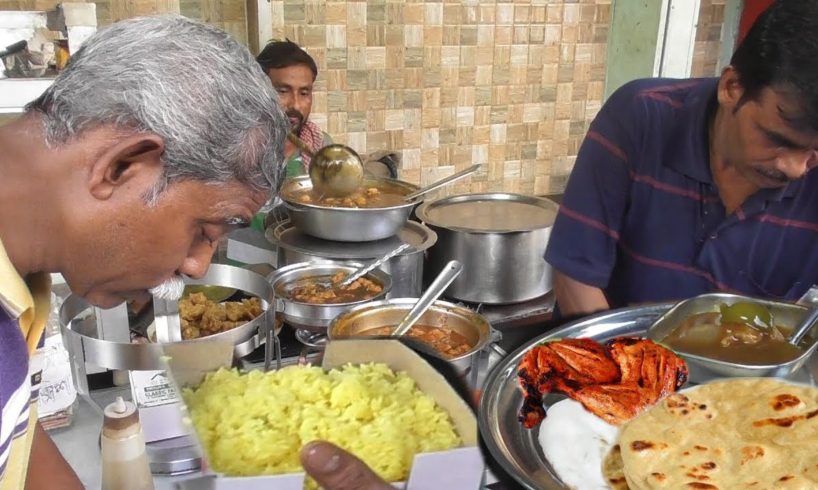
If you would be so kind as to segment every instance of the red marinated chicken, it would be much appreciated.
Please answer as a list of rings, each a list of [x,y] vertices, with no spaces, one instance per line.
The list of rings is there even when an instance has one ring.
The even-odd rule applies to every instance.
[[[562,393],[582,403],[585,408],[609,423],[619,425],[629,420],[667,395],[679,389],[687,380],[688,373],[686,363],[669,350],[649,340],[636,337],[619,337],[608,342],[603,346],[590,339],[565,339],[540,345],[527,352],[519,364],[518,374],[519,384],[524,394],[524,401],[519,414],[519,419],[526,428],[533,428],[545,417],[542,401],[543,396],[551,392]]]

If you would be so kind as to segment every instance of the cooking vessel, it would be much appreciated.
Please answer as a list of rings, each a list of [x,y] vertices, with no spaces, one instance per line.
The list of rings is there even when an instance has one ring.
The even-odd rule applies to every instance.
[[[464,264],[463,273],[455,280],[446,292],[447,297],[473,303],[496,304],[510,304],[528,301],[546,294],[552,287],[552,269],[543,258],[558,207],[554,202],[543,198],[505,193],[481,193],[452,196],[424,203],[415,210],[417,217],[438,234],[438,240],[428,253],[426,268],[428,277],[434,277],[449,260],[457,260]]]
[[[281,296],[278,292],[280,288],[299,280],[311,277],[330,275],[340,272],[351,274],[364,265],[356,262],[343,264],[327,262],[324,263],[297,263],[279,269],[268,276],[268,280],[276,294],[275,302],[277,311],[283,313],[284,322],[295,328],[319,332],[324,332],[331,321],[341,313],[351,307],[383,299],[390,290],[392,285],[391,276],[382,271],[377,269],[364,276],[382,285],[384,291],[370,298],[352,302],[333,304],[315,304],[298,302]]]
[[[266,229],[266,239],[276,246],[276,267],[280,268],[293,264],[307,262],[368,262],[377,258],[402,243],[408,243],[413,246],[387,262],[379,268],[391,276],[392,286],[386,298],[399,297],[418,297],[422,294],[425,252],[437,241],[437,234],[424,225],[414,221],[407,221],[397,234],[386,239],[368,242],[342,242],[323,240],[308,235],[295,228],[288,220]]]
[[[460,374],[467,374],[476,355],[491,345],[497,338],[488,321],[481,315],[465,307],[448,302],[438,300],[419,318],[416,324],[445,327],[464,336],[472,347],[469,351],[453,359],[439,355],[437,356],[451,363]],[[328,340],[358,336],[362,336],[361,333],[374,328],[398,325],[419,298],[394,298],[353,307],[336,317],[328,326]]]
[[[312,189],[312,183],[308,175],[287,179],[279,193],[292,224],[305,233],[326,240],[349,242],[364,242],[384,239],[395,235],[406,223],[417,201],[406,202],[395,206],[379,208],[352,208],[330,207],[293,201],[287,196],[304,189]],[[399,180],[384,178],[365,179],[363,186],[382,187],[387,186],[400,188],[408,194],[419,189],[416,185]]]

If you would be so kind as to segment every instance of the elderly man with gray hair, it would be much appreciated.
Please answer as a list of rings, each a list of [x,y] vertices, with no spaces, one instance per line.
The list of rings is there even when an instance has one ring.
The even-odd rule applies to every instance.
[[[82,484],[38,423],[30,391],[29,354],[39,345],[48,311],[49,273],[61,273],[74,293],[101,307],[111,307],[129,300],[148,300],[149,292],[180,296],[183,276],[200,277],[207,271],[218,240],[236,227],[246,226],[260,207],[276,193],[283,170],[283,146],[288,124],[269,81],[247,49],[220,30],[175,15],[126,20],[97,33],[79,50],[51,87],[28,107],[24,115],[0,129],[0,414],[0,488],[82,488]],[[325,488],[390,488],[354,457],[327,443],[312,443],[301,452],[305,469]],[[37,462],[29,472],[28,460]]]

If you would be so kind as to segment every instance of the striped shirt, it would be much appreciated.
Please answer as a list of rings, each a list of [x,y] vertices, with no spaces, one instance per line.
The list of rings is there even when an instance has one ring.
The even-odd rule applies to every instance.
[[[31,385],[28,369],[29,361],[26,343],[16,320],[12,319],[4,309],[0,306],[0,461],[0,480],[2,480],[8,463],[12,442],[26,434],[29,421],[29,407],[34,395],[31,389]]]
[[[601,288],[614,308],[638,303],[676,301],[712,291],[726,291],[776,299],[797,300],[818,280],[818,174],[814,171],[780,189],[762,189],[728,215],[720,199],[709,166],[708,120],[717,107],[716,90],[718,79],[671,80],[647,79],[628,83],[611,96],[593,122],[579,152],[546,250],[546,260],[557,270],[578,281]]]

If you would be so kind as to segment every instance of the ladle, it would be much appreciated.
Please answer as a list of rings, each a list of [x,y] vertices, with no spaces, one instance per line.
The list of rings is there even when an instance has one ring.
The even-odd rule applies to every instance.
[[[351,194],[360,187],[363,181],[364,171],[363,163],[359,155],[352,148],[339,144],[334,144],[323,147],[316,152],[312,151],[306,143],[291,131],[288,135],[288,139],[304,153],[311,158],[309,169],[309,174],[313,189],[322,196],[335,197],[341,197]]]
[[[482,166],[481,164],[476,164],[462,171],[440,180],[405,196],[405,201],[411,201],[422,195],[440,188],[453,182],[469,175],[479,170]]]
[[[797,346],[803,338],[812,328],[818,320],[818,307],[812,307],[798,325],[794,328],[792,333],[788,340],[791,345]]]
[[[444,267],[429,287],[419,299],[391,334],[392,337],[399,337],[405,334],[423,315],[442,294],[446,289],[457,277],[461,272],[464,266],[459,261],[451,260]]]

